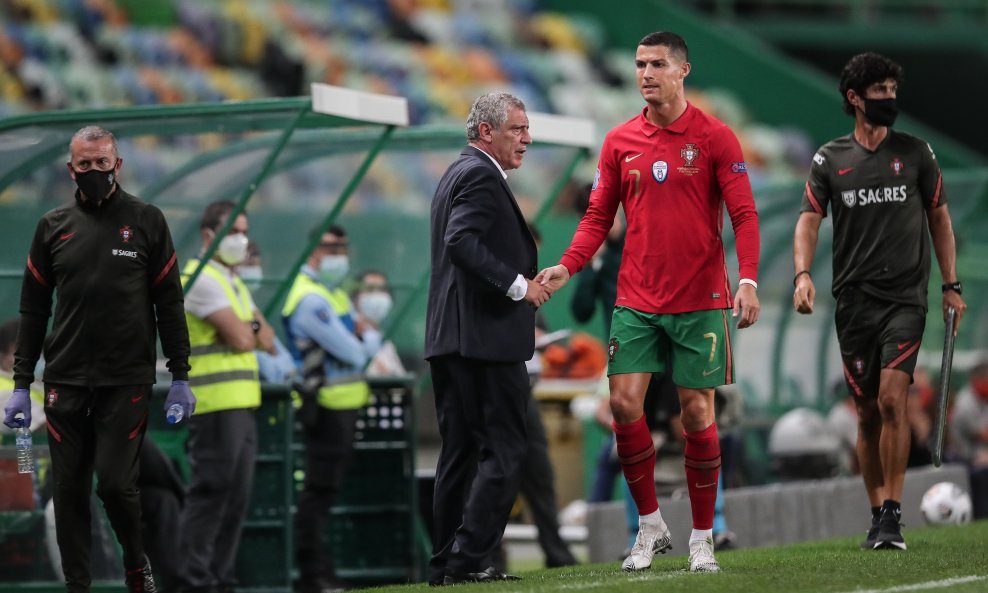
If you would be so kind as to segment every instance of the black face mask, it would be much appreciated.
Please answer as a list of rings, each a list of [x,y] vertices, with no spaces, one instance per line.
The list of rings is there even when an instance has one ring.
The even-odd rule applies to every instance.
[[[871,99],[863,98],[864,104],[864,115],[870,122],[876,125],[888,127],[893,125],[896,119],[898,111],[897,103],[895,98],[879,99]]]
[[[116,179],[116,172],[114,168],[108,171],[101,171],[94,169],[82,173],[75,171],[75,181],[78,188],[93,205],[99,205],[109,194],[112,189]]]

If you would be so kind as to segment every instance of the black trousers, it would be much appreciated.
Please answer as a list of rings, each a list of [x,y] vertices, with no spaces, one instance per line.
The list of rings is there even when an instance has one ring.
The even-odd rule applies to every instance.
[[[538,541],[545,555],[545,563],[548,568],[577,564],[577,561],[559,533],[558,512],[555,495],[553,471],[548,452],[548,442],[538,405],[529,394],[526,418],[528,437],[528,446],[521,472],[520,492],[530,512],[538,533]]]
[[[438,422],[442,443],[438,462],[433,503],[433,556],[430,563],[430,582],[440,582],[445,574],[461,574],[485,569],[492,564],[491,554],[499,543],[521,480],[521,470],[528,445],[526,416],[529,397],[529,379],[523,362],[511,363],[492,362],[449,355],[430,359]]]
[[[93,471],[97,477],[97,491],[122,550],[125,571],[144,565],[144,550],[141,533],[141,510],[137,483],[140,451],[146,431],[150,385],[116,386],[95,388],[45,383],[45,409],[48,422],[56,533],[68,593],[89,592],[91,583],[90,557],[92,536],[90,504]]]
[[[315,424],[305,430],[305,475],[303,489],[298,499],[295,521],[296,557],[301,581],[309,583],[319,580],[335,580],[336,576],[331,557],[327,551],[326,538],[330,508],[334,503],[342,485],[344,476],[352,458],[356,422],[359,410],[334,410],[318,407]]]
[[[189,588],[230,587],[235,586],[235,560],[252,488],[257,448],[257,432],[253,409],[238,409],[218,411],[189,417],[188,452],[192,477],[182,513],[181,528],[181,554],[184,559],[180,573],[182,585]]]

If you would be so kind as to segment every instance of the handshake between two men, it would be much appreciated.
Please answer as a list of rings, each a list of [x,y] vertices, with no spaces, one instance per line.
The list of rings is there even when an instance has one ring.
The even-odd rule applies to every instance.
[[[528,287],[524,299],[535,307],[539,307],[549,300],[554,292],[562,287],[566,284],[570,277],[568,269],[561,264],[544,269],[537,274],[534,279],[526,280]]]

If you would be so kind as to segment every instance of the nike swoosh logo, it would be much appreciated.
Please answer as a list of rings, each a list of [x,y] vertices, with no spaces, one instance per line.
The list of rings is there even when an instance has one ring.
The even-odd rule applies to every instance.
[[[632,480],[628,480],[628,484],[630,485],[636,483],[641,480],[644,476],[638,476],[638,477]]]
[[[719,366],[709,371],[703,371],[703,376],[705,377],[710,375],[717,371],[722,367]]]
[[[698,488],[705,488],[714,487],[718,484],[715,481],[714,483],[704,484],[695,483],[695,487]]]
[[[631,161],[641,156],[642,156],[643,152],[633,156],[626,156],[625,161],[626,163]]]
[[[142,399],[142,395],[138,395],[131,398],[131,400],[132,404],[136,404],[138,402]]]
[[[75,232],[71,232],[73,233],[67,233],[60,235],[60,240],[64,240],[68,239],[72,237],[77,233]]]
[[[909,342],[904,342],[906,343],[901,343],[897,344],[897,348],[900,350],[904,349],[906,347],[911,343]]]
[[[842,176],[850,172],[855,168],[853,167],[848,167],[850,168],[840,169],[838,171],[838,175]]]

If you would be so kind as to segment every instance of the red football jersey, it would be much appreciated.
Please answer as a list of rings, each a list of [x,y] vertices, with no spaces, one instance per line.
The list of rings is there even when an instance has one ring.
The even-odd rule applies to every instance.
[[[560,261],[572,274],[578,272],[594,255],[611,226],[619,204],[624,206],[628,225],[618,282],[617,305],[651,313],[675,313],[733,307],[732,297],[722,241],[723,211],[725,203],[734,228],[741,277],[756,280],[760,249],[757,215],[745,161],[737,138],[728,126],[689,104],[685,112],[671,125],[661,129],[645,119],[645,112],[611,130],[604,140],[588,209]]]

